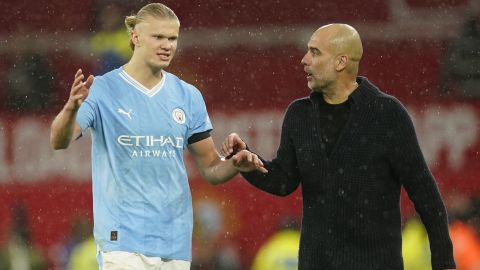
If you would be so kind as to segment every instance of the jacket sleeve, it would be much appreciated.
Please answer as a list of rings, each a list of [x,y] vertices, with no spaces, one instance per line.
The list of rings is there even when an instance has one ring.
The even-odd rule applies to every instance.
[[[413,124],[406,110],[401,103],[395,100],[393,103],[393,109],[389,118],[393,120],[391,123],[392,128],[389,132],[389,136],[392,144],[390,150],[389,157],[394,176],[404,187],[409,197],[412,201],[424,224],[428,234],[430,244],[432,265],[433,269],[451,269],[455,268],[452,244],[448,230],[448,226],[447,213],[434,178],[429,169],[420,148],[415,132]]]
[[[241,173],[244,178],[250,183],[256,187],[266,192],[280,196],[285,196],[295,191],[299,184],[298,168],[296,154],[292,138],[290,133],[293,117],[293,112],[290,106],[285,115],[282,127],[280,144],[277,152],[277,156],[271,161],[266,161],[260,157],[268,171],[266,174],[256,170],[248,173]]]

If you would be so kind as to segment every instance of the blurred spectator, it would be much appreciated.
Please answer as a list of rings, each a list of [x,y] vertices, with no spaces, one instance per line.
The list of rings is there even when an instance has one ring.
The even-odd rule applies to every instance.
[[[454,249],[454,254],[457,265],[457,270],[480,270],[480,236],[479,232],[480,227],[478,222],[480,217],[479,200],[470,197],[461,193],[454,193],[449,196],[448,205],[451,216],[450,232]]]
[[[298,223],[294,219],[288,218],[281,223],[279,231],[267,240],[260,248],[255,258],[252,266],[252,270],[294,270],[298,269],[298,257],[300,238],[300,233]]]
[[[449,47],[443,66],[441,82],[441,88],[442,94],[454,94],[463,97],[467,97],[480,98],[480,16],[478,11],[476,15],[472,16],[466,21],[462,35],[457,39],[453,41]]]
[[[92,235],[92,228],[91,221],[85,217],[78,217],[73,219],[71,231],[70,236],[64,241],[53,245],[49,252],[51,261],[53,262],[55,270],[64,270],[68,269],[68,264],[71,259],[73,250],[85,242],[87,242]],[[95,258],[96,251],[94,250],[93,254],[93,258]],[[95,264],[98,270],[98,265],[95,259]]]
[[[471,197],[463,193],[453,191],[446,198],[446,206],[448,210],[450,222],[449,229],[454,249],[454,256],[457,266],[456,270],[480,270],[480,239],[478,223],[480,216],[479,200]]]
[[[402,231],[402,254],[404,262],[404,270],[431,270],[431,254],[430,252],[428,236],[424,226],[420,219],[417,217],[413,217],[408,220],[405,225]]]
[[[480,270],[480,239],[477,231],[469,224],[460,220],[458,220],[453,222],[450,226],[450,233],[452,241],[454,248],[454,255],[457,266],[456,270]]]
[[[119,67],[128,61],[131,56],[132,51],[129,45],[129,37],[126,29],[123,23],[124,16],[122,16],[123,12],[119,5],[110,4],[101,7],[98,16],[97,15],[96,29],[90,40],[91,49],[97,59],[96,64],[96,74],[103,74],[106,72]]]
[[[30,230],[28,220],[28,215],[26,207],[22,202],[17,202],[12,208],[12,220],[11,231],[7,245],[0,250],[0,270],[38,270],[47,269],[45,261],[41,253],[36,249],[32,245],[30,237]]]
[[[454,249],[454,256],[457,266],[456,270],[480,270],[480,240],[478,231],[474,225],[473,220],[478,220],[478,210],[474,206],[471,199],[466,195],[459,193],[452,193],[448,200],[448,204],[451,222],[449,226],[449,229]],[[418,218],[412,218],[406,224],[402,232],[402,250],[404,261],[405,270],[431,270],[430,259],[430,253],[428,236],[424,227]]]
[[[469,207],[470,210],[468,214],[468,221],[471,226],[472,224],[472,226],[479,235],[480,233],[480,196],[479,198],[478,196],[471,199],[470,208]]]
[[[98,265],[96,255],[96,244],[93,236],[91,236],[85,240],[81,242],[76,246],[74,248],[71,254],[68,265],[68,270],[98,270]]]
[[[236,270],[240,269],[240,260],[235,247],[231,241],[224,237],[225,233],[225,228],[224,224],[225,220],[224,214],[219,207],[220,204],[217,200],[213,199],[206,199],[194,202],[194,217],[193,248],[191,270]]]
[[[51,106],[54,99],[53,76],[47,63],[45,57],[33,51],[27,46],[19,50],[14,63],[6,75],[5,95],[6,99],[6,108],[11,112],[36,112],[43,111]]]

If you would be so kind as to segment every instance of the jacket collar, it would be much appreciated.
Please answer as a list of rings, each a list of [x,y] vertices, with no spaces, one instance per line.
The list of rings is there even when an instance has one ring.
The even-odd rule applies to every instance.
[[[367,104],[371,99],[380,94],[380,90],[374,85],[365,77],[359,75],[356,80],[359,86],[352,92],[348,98],[348,101],[355,110],[359,110],[359,109]],[[318,99],[323,97],[321,93],[312,91],[310,95],[310,100],[314,103],[318,103]]]

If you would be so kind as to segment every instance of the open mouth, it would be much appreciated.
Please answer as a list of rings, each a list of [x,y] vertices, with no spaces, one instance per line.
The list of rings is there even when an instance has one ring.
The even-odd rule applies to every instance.
[[[157,56],[162,60],[168,60],[170,58],[170,54],[162,53],[157,53]]]
[[[310,70],[304,69],[304,71],[307,75],[307,77],[313,77],[313,74],[308,71]]]

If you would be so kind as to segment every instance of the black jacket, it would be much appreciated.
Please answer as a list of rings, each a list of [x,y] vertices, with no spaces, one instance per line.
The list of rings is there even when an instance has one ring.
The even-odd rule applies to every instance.
[[[318,105],[321,94],[313,93],[308,97],[296,100],[289,107],[285,115],[277,157],[270,162],[264,161],[269,172],[265,175],[258,171],[241,174],[253,185],[267,192],[281,196],[291,194],[301,182],[303,198],[303,211],[299,259],[299,270],[372,270],[403,269],[401,242],[400,187],[405,188],[427,230],[430,242],[433,269],[455,268],[451,241],[448,232],[447,214],[434,179],[429,170],[420,149],[412,122],[406,110],[398,100],[382,92],[363,77],[358,77],[359,86],[349,97],[351,109],[350,116],[328,158],[321,138],[322,127],[318,122],[319,114]]]

